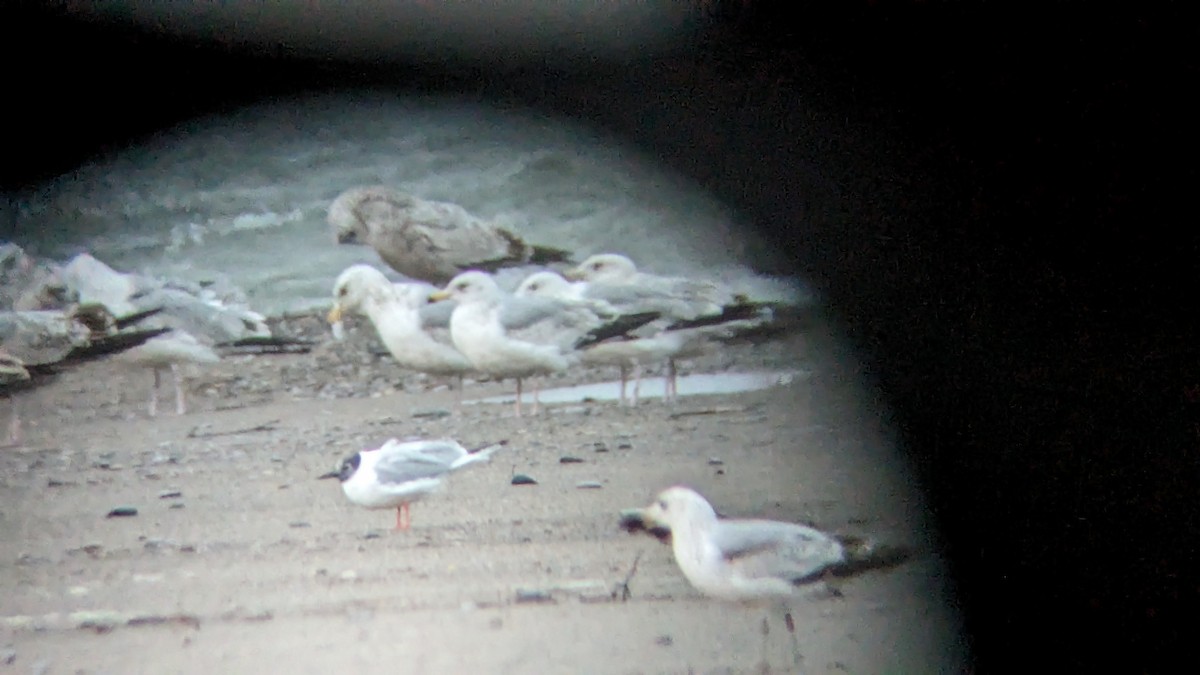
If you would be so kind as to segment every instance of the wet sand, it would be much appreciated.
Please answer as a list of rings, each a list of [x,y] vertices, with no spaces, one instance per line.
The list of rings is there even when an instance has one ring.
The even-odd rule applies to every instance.
[[[854,371],[834,363],[825,334],[813,332],[776,343],[732,347],[688,365],[684,372],[792,371],[785,383],[757,391],[683,397],[671,406],[653,398],[632,409],[605,400],[547,404],[540,415],[515,418],[508,403],[469,403],[455,412],[455,395],[436,379],[405,373],[371,350],[370,327],[352,323],[346,342],[332,343],[315,317],[300,317],[278,326],[283,332],[321,337],[311,354],[232,357],[189,378],[189,414],[175,416],[166,386],[158,418],[147,418],[145,400],[153,377],[109,362],[87,364],[20,398],[26,443],[0,452],[0,663],[16,672],[69,673],[332,671],[438,673],[962,672],[956,617],[944,597],[944,571],[924,528],[923,512],[878,418],[860,403]],[[838,581],[836,594],[819,588],[789,603],[796,630],[788,634],[779,609],[730,605],[701,597],[677,571],[668,547],[648,536],[625,533],[617,526],[620,509],[645,505],[659,489],[678,482],[694,486],[727,515],[783,519],[913,547],[915,558],[899,567]],[[392,437],[453,437],[468,446],[508,439],[492,461],[452,475],[443,491],[413,505],[411,531],[393,533],[394,512],[361,510],[346,502],[336,482],[315,480],[347,454]],[[543,382],[544,389],[612,378],[613,372],[579,371]],[[468,383],[467,400],[512,394],[510,383]],[[511,485],[514,472],[533,476],[537,485]],[[123,505],[138,509],[134,517],[105,517]]]

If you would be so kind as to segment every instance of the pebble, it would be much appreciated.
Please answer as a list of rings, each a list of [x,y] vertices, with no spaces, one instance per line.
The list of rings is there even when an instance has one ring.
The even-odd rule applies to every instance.
[[[597,481],[582,481],[578,483],[574,486],[578,489],[601,489],[603,486],[601,482]]]
[[[130,517],[138,515],[138,511],[135,507],[125,506],[124,506],[114,508],[108,512],[106,518],[123,517]]]
[[[178,490],[164,490],[158,494],[158,499],[169,499],[182,497],[182,492]]]
[[[569,456],[564,456],[560,458],[560,463],[565,464],[579,463],[583,463],[585,460],[577,457]]]
[[[716,466],[723,465],[723,460],[718,458],[714,457],[708,460],[708,465]]]
[[[512,477],[511,484],[514,485],[538,485],[537,481],[531,477],[525,474],[517,474]]]
[[[518,604],[529,603],[544,603],[553,602],[553,598],[549,592],[537,589],[517,589],[515,599]]]

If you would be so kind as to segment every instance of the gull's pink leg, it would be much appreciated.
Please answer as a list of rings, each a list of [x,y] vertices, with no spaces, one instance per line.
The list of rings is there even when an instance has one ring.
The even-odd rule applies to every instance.
[[[183,387],[182,378],[179,372],[179,368],[176,364],[172,364],[171,367],[172,376],[174,381],[176,398],[176,410],[178,415],[182,415],[186,413],[185,391]]]
[[[626,402],[627,367],[627,366],[623,364],[619,366],[620,370],[620,386],[619,405],[624,406]]]
[[[515,414],[518,418],[522,416],[521,408],[522,388],[522,378],[516,378],[517,384],[515,407]]]
[[[534,383],[533,400],[533,407],[532,414],[536,415],[539,411],[540,407],[539,397],[540,385],[539,380],[535,379]]]
[[[642,375],[642,368],[640,362],[634,365],[634,382],[632,398],[632,406],[637,406],[638,404],[640,393],[640,382]]]

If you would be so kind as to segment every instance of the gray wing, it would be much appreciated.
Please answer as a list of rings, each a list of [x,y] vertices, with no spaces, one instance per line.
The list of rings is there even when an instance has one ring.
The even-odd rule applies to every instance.
[[[772,577],[793,580],[802,580],[819,573],[827,567],[844,561],[844,552],[841,545],[830,536],[816,529],[796,524],[762,520],[726,520],[719,522],[713,534],[713,541],[722,552],[725,558],[745,576],[753,578]]]
[[[449,300],[439,302],[426,304],[420,307],[419,312],[422,327],[427,329],[432,328],[448,328],[450,320],[457,303]]]
[[[468,453],[459,443],[449,440],[428,440],[407,443],[392,452],[405,455],[417,455],[440,462],[449,467],[455,462]]]
[[[624,313],[654,311],[675,319],[692,319],[703,314],[720,311],[719,306],[707,301],[697,301],[695,297],[682,292],[670,285],[615,284],[593,283],[589,282],[584,291],[585,297],[606,302]]]
[[[396,453],[384,457],[374,466],[378,479],[385,484],[400,484],[425,478],[437,478],[449,472],[451,467],[439,457],[418,453]]]
[[[532,296],[507,296],[502,303],[500,314],[500,322],[506,330],[516,330],[528,328],[536,324],[548,321],[561,326],[586,326],[597,323],[595,314],[583,306],[573,305],[568,301],[552,298]]]

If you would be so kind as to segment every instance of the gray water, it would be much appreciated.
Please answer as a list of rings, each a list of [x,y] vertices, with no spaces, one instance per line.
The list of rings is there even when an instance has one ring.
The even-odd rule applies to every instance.
[[[721,394],[726,395],[791,385],[798,377],[804,377],[806,373],[799,371],[761,371],[749,372],[701,373],[677,377],[676,394],[681,397]],[[619,401],[621,384],[618,380],[540,390],[537,399],[542,403],[579,403],[590,400],[597,401]],[[666,380],[662,377],[646,377],[641,380],[638,390],[638,399],[665,398]],[[515,394],[463,401],[466,404],[491,403],[514,403],[516,398]],[[533,393],[522,391],[522,404],[534,402]],[[626,395],[631,397],[635,384],[631,381],[626,384]]]
[[[799,280],[770,279],[754,274],[745,263],[768,248],[752,237],[732,209],[634,148],[580,125],[519,109],[502,109],[446,99],[413,99],[373,92],[303,97],[249,107],[228,115],[198,119],[164,131],[138,146],[83,167],[31,194],[17,195],[8,208],[15,241],[34,254],[62,260],[85,250],[119,270],[199,282],[223,276],[246,291],[253,309],[268,315],[327,306],[335,275],[351,263],[368,262],[387,269],[370,248],[335,245],[324,217],[329,203],[346,188],[365,184],[385,184],[425,198],[458,203],[473,213],[511,228],[531,241],[571,249],[579,259],[594,252],[626,252],[647,271],[714,277],[761,297],[780,298],[806,294]]]

